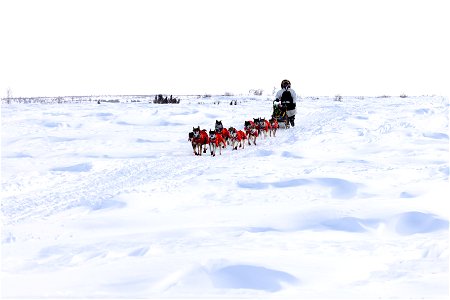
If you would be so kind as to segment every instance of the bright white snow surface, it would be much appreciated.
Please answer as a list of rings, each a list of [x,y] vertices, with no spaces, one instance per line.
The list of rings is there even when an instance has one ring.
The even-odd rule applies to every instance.
[[[243,128],[244,120],[260,117],[270,118],[273,103],[266,97],[213,97],[204,99],[186,98],[178,104],[130,103],[2,104],[1,117],[2,135],[2,297],[167,298],[353,298],[443,298],[449,296],[449,225],[448,220],[449,170],[448,99],[444,97],[344,97],[342,102],[326,97],[299,99],[296,127],[278,130],[276,137],[260,138],[257,144],[233,151],[228,147],[218,156],[194,156],[187,136],[192,127],[213,128],[216,120],[222,120],[225,127]],[[237,105],[229,105],[230,99],[237,99]]]

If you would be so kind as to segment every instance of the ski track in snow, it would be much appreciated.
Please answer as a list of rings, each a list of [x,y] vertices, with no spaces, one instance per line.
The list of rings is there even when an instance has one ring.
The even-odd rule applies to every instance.
[[[78,206],[85,206],[94,209],[100,209],[108,206],[108,201],[112,199],[124,190],[150,181],[157,181],[166,178],[187,174],[191,171],[191,168],[184,163],[180,161],[174,163],[172,158],[167,158],[162,160],[146,162],[141,162],[125,161],[126,168],[120,167],[108,171],[92,172],[83,178],[78,180],[74,183],[64,183],[51,189],[47,188],[27,196],[13,196],[3,199],[3,205],[2,209],[6,212],[5,216],[12,222],[18,222],[25,219],[46,217],[53,214]],[[73,171],[78,172],[89,171],[90,168],[84,164],[67,167],[53,169],[53,171]]]
[[[448,289],[448,217],[441,212],[449,175],[448,148],[448,100],[443,98],[369,99],[344,98],[344,102],[336,102],[329,98],[299,101],[296,128],[279,129],[275,138],[261,138],[253,145],[234,151],[227,147],[221,156],[211,157],[208,152],[199,157],[193,155],[187,136],[192,127],[213,128],[215,119],[223,120],[225,126],[243,127],[244,120],[271,115],[271,102],[244,98],[235,106],[229,106],[227,98],[220,104],[190,102],[172,106],[139,104],[16,105],[2,106],[2,242],[6,291],[2,295],[10,297],[33,297],[46,295],[55,297],[196,297],[200,293],[213,297],[257,297],[358,298],[369,294],[381,297],[442,296]],[[71,282],[64,281],[75,268],[78,273]],[[19,288],[18,281],[29,284],[27,289]]]

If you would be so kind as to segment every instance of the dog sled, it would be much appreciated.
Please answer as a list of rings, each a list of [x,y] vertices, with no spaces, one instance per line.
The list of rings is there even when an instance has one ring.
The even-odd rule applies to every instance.
[[[289,120],[287,114],[287,109],[286,105],[282,104],[280,100],[277,99],[273,101],[273,109],[272,118],[277,120],[279,127],[289,128]]]

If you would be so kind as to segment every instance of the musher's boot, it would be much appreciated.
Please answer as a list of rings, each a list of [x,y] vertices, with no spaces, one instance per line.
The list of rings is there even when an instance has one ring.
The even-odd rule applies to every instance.
[[[294,123],[295,118],[289,118],[290,123],[293,128],[295,126]]]

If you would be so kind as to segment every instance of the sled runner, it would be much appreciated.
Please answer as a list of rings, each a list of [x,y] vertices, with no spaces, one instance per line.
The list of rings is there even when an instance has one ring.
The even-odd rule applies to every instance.
[[[277,99],[273,101],[273,109],[272,118],[276,119],[279,125],[279,127],[289,128],[289,122],[287,114],[287,109],[286,105],[283,105],[280,100]]]

